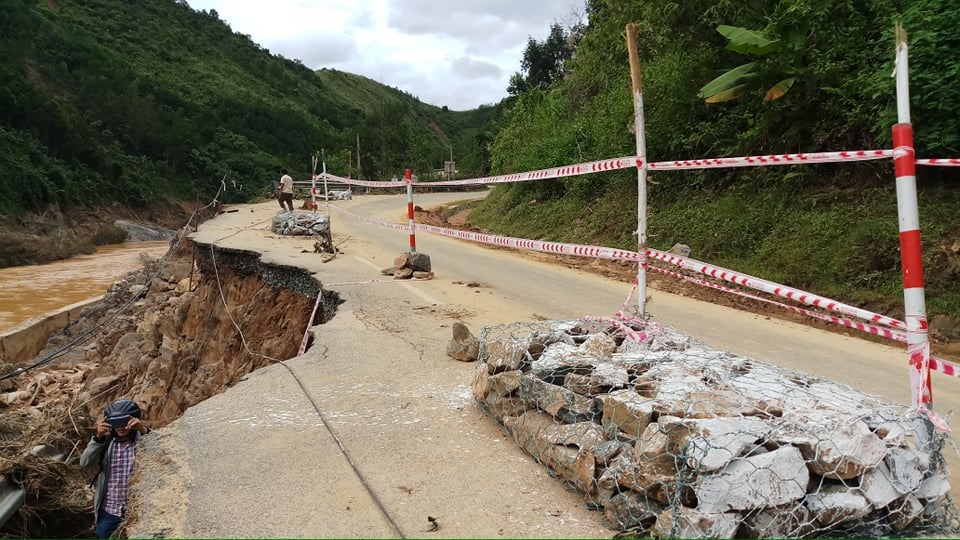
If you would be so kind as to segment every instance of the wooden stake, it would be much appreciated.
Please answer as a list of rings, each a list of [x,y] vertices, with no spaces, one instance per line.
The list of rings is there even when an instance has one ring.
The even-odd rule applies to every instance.
[[[639,59],[636,42],[636,26],[631,23],[626,25],[626,36],[630,67],[634,108],[634,122],[638,177],[638,225],[637,229],[638,243],[637,300],[638,315],[644,317],[647,291],[646,271],[647,265],[647,170],[648,166],[646,157],[644,112],[642,94],[642,80]]]

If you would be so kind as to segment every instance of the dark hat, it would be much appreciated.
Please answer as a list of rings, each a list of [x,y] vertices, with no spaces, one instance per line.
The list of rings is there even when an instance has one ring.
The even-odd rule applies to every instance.
[[[107,417],[124,416],[129,415],[137,418],[141,418],[141,411],[138,405],[134,401],[127,399],[120,399],[109,405],[105,410],[105,416]]]

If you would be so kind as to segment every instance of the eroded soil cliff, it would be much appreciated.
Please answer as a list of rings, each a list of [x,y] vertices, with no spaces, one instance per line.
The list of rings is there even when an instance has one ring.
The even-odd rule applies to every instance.
[[[0,471],[12,485],[24,486],[28,494],[26,506],[1,530],[0,534],[19,536],[70,536],[89,533],[92,522],[92,491],[86,486],[93,471],[84,471],[75,463],[92,434],[94,423],[107,404],[123,396],[137,400],[151,428],[163,426],[179,416],[185,409],[231,386],[253,370],[296,355],[308,325],[324,322],[332,316],[339,300],[336,294],[326,291],[311,323],[310,319],[321,285],[303,269],[265,265],[255,253],[221,249],[185,241],[172,244],[179,248],[159,261],[145,260],[144,268],[112,286],[101,302],[88,308],[76,322],[51,338],[46,348],[35,358],[19,366],[0,365],[0,376],[19,373],[0,381]],[[46,445],[45,455],[63,454],[58,460],[31,454],[38,445]]]

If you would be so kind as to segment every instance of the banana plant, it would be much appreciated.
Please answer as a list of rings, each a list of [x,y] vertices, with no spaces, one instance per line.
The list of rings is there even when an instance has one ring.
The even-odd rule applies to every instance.
[[[725,72],[702,87],[697,95],[708,103],[718,103],[738,99],[748,91],[759,86],[762,81],[759,61],[752,61]],[[779,39],[769,39],[759,32],[745,28],[721,25],[716,30],[728,39],[727,49],[742,54],[758,57],[762,57],[782,51],[784,47],[783,41]],[[765,91],[764,101],[779,99],[788,92],[795,82],[795,77],[789,77],[781,80]]]

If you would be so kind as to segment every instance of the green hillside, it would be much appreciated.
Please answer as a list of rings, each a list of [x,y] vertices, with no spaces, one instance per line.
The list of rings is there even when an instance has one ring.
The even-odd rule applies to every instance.
[[[956,32],[960,14],[954,3],[935,0],[850,2],[819,0],[665,2],[658,0],[588,0],[588,28],[558,78],[521,92],[491,150],[494,173],[537,169],[634,153],[633,111],[624,26],[636,22],[643,75],[647,150],[652,161],[781,153],[890,148],[890,127],[896,120],[893,68],[895,21],[901,21],[910,35],[912,113],[918,157],[960,157],[960,44]],[[892,162],[653,173],[649,187],[650,247],[669,249],[675,242],[688,244],[697,258],[902,316],[902,302],[896,193]],[[498,186],[471,217],[479,225],[511,235],[636,249],[636,172],[628,170],[553,181]],[[923,167],[919,169],[920,208],[930,313],[960,318],[960,175],[956,169]],[[755,72],[737,82],[741,98],[709,105],[697,93],[715,77],[753,60]],[[763,55],[743,44],[733,45],[716,29],[722,25],[752,30],[754,43],[773,43]],[[789,78],[793,85],[780,99],[764,101],[765,91]]]
[[[225,175],[231,187],[227,201],[240,201],[267,191],[283,165],[301,178],[309,174],[310,155],[324,148],[330,172],[346,175],[359,135],[364,178],[385,178],[411,167],[424,178],[453,152],[462,174],[480,174],[486,170],[487,146],[493,135],[486,128],[499,113],[492,107],[466,112],[447,111],[422,103],[409,95],[359,76],[328,70],[316,73],[299,63],[277,56],[234,31],[214,13],[193,11],[185,1],[164,0],[115,1],[10,0],[0,14],[0,126],[0,216],[39,211],[52,204],[64,207],[107,201],[135,206],[170,197],[191,200],[212,195]]]

